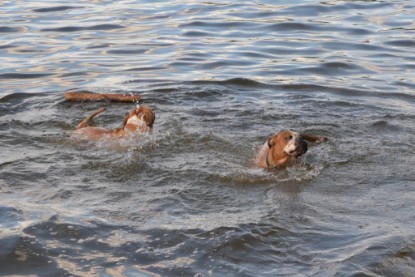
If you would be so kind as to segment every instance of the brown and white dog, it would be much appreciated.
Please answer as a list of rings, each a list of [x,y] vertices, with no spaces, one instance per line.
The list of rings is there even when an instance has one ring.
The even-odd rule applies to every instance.
[[[149,107],[145,106],[140,106],[131,110],[128,115],[126,115],[122,123],[122,127],[114,129],[109,129],[98,127],[93,127],[88,125],[91,120],[97,115],[105,111],[105,108],[101,108],[95,111],[80,123],[77,126],[72,136],[78,138],[92,140],[98,140],[102,138],[115,139],[124,138],[128,138],[138,133],[143,133],[147,132],[151,130],[155,119],[155,114]]]
[[[305,140],[313,142],[325,142],[328,140],[326,137],[314,135],[295,132],[287,130],[284,130],[269,138],[259,152],[256,158],[256,165],[261,168],[272,168],[277,166],[282,165],[294,160],[307,152],[308,146]]]

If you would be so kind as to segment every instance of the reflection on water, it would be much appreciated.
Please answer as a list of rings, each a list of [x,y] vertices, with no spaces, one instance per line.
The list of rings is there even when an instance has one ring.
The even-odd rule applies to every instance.
[[[2,60],[0,71],[0,197],[0,275],[85,276],[286,276],[334,275],[351,276],[414,276],[415,256],[413,203],[415,196],[412,169],[414,161],[414,94],[412,12],[414,5],[409,1],[325,1],[262,1],[258,3],[221,2],[146,1],[124,0],[120,1],[81,1],[75,4],[63,4],[57,1],[5,2],[0,8],[0,49]],[[63,101],[63,91],[86,88],[98,92],[139,93],[157,115],[153,133],[134,141],[86,143],[72,140],[70,136],[75,125],[94,109],[105,106],[108,111],[95,119],[96,125],[117,128],[120,116],[131,109],[132,105],[119,103],[71,103]],[[261,170],[253,166],[255,154],[270,135],[286,128],[329,136],[329,142],[312,146],[304,157],[293,165],[275,171]]]

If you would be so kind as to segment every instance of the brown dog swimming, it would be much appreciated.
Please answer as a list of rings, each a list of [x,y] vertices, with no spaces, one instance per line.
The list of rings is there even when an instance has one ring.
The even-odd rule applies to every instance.
[[[308,146],[305,140],[313,142],[324,142],[328,140],[326,137],[314,135],[295,132],[288,130],[284,130],[269,138],[259,152],[256,158],[256,166],[263,168],[270,168],[285,164],[286,163],[293,160],[306,153],[308,149]]]
[[[77,125],[76,129],[71,137],[92,140],[98,140],[102,138],[113,139],[127,138],[132,136],[138,133],[144,133],[149,132],[152,128],[153,124],[155,120],[155,114],[149,107],[145,106],[140,106],[131,110],[128,115],[126,115],[122,123],[122,127],[114,129],[108,129],[100,127],[93,127],[88,125],[91,120],[97,115],[105,111],[105,108],[101,108],[95,111],[85,119]]]

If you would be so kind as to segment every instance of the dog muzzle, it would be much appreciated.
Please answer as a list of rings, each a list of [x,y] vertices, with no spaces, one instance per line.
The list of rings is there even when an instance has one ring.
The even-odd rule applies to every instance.
[[[297,147],[293,153],[290,153],[290,155],[296,158],[306,153],[308,149],[308,147],[307,143],[303,140],[299,140],[298,142],[298,146]]]

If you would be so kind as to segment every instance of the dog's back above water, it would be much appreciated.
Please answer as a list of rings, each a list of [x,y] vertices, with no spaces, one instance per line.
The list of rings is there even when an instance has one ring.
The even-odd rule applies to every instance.
[[[115,140],[123,138],[128,138],[140,133],[145,133],[149,132],[152,128],[153,124],[155,120],[155,115],[153,111],[147,106],[142,105],[131,110],[128,115],[126,115],[122,123],[122,127],[114,129],[105,129],[107,128],[89,126],[90,121],[96,116],[106,110],[105,108],[101,108],[95,111],[81,122],[77,126],[75,131],[73,132],[72,137],[82,139],[90,140],[94,141],[102,139],[106,139]]]

